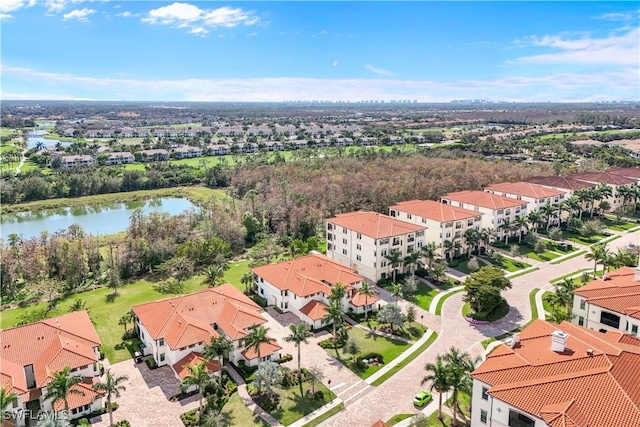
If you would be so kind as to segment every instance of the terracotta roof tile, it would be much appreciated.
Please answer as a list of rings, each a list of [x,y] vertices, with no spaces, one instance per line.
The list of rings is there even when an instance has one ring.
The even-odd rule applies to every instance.
[[[553,197],[565,194],[565,191],[556,190],[546,187],[528,182],[507,182],[491,185],[485,188],[485,191],[489,191],[499,193],[506,193],[539,199],[542,198]]]
[[[632,184],[637,182],[637,180],[633,178],[629,178],[624,176],[612,174],[605,172],[588,172],[584,173],[580,173],[569,175],[570,178],[574,179],[588,182],[593,183],[604,183],[612,185],[625,185]]]
[[[367,305],[373,304],[380,300],[380,298],[374,295],[366,296],[368,295],[361,294],[356,292],[352,298],[351,297],[350,304],[351,304],[356,307],[361,307]]]
[[[596,184],[591,183],[584,181],[577,180],[569,177],[555,176],[544,176],[542,177],[534,177],[526,179],[525,181],[548,187],[569,190],[574,191],[579,189],[588,188],[592,188],[596,186]]]
[[[93,381],[89,380],[78,383],[70,389],[79,391],[81,393],[69,393],[67,400],[69,410],[81,407],[85,405],[91,405],[97,398],[102,396],[102,394],[97,392],[92,389]],[[58,400],[54,405],[54,411],[60,411],[64,410],[64,400]]]
[[[221,367],[217,360],[206,361],[199,352],[192,352],[171,366],[180,379],[182,380],[189,375],[189,372],[186,365],[193,365],[198,364],[204,362],[206,363],[205,368],[207,372],[212,373],[220,371]]]
[[[635,281],[635,269],[631,267],[624,267],[609,273],[607,281],[599,278],[575,290],[573,294],[583,297],[588,303],[620,313],[625,313],[636,318],[640,318],[640,282]]]
[[[475,206],[478,206],[494,210],[499,209],[513,208],[525,205],[528,203],[521,200],[505,197],[481,191],[460,191],[447,194],[442,196],[442,200],[447,200],[455,202],[459,202]]]
[[[327,219],[327,222],[343,227],[376,239],[397,236],[423,230],[428,227],[411,224],[379,213],[358,211],[354,212],[339,214],[332,218]]]
[[[425,218],[440,222],[448,222],[468,219],[483,215],[483,213],[470,210],[431,200],[412,200],[399,203],[389,208],[398,211],[405,212]]]
[[[620,168],[608,169],[606,172],[612,175],[617,175],[632,178],[640,179],[640,168],[636,167],[631,167],[627,168]]]
[[[319,320],[323,318],[323,317],[327,315],[327,305],[319,301],[312,300],[300,309],[300,312],[312,320]]]
[[[330,296],[332,286],[341,283],[349,289],[355,284],[362,282],[364,278],[351,269],[321,254],[313,254],[287,261],[251,268],[252,272],[270,283],[280,290],[289,290],[299,296],[304,297],[317,293],[322,293]]]
[[[269,343],[262,343],[260,346],[260,356],[265,357],[270,355],[282,349],[274,339]],[[249,361],[258,357],[258,353],[256,352],[254,348],[250,348],[243,351],[241,354]]]

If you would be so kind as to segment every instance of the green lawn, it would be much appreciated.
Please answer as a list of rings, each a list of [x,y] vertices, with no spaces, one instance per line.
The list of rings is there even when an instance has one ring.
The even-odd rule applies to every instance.
[[[510,307],[505,299],[499,306],[495,308],[489,313],[482,313],[484,312],[475,313],[471,308],[469,303],[464,304],[461,311],[463,316],[468,317],[479,320],[485,320],[491,322],[497,321],[507,315],[510,309]]]
[[[465,291],[463,290],[465,289],[461,289],[454,291],[447,294],[440,299],[437,304],[436,309],[436,315],[441,315],[442,306],[445,300],[452,296],[454,294]]]
[[[359,353],[354,355],[348,355],[339,350],[339,359],[350,369],[362,378],[366,379],[385,365],[389,363],[404,351],[411,345],[400,340],[394,340],[376,335],[367,331],[353,327],[348,333],[350,338],[356,342],[359,349]],[[376,366],[371,365],[364,369],[359,368],[356,363],[356,358],[372,352],[378,353],[382,355],[384,363],[380,365]],[[335,355],[335,351],[327,349],[330,354]]]
[[[584,245],[590,245],[596,243],[601,240],[611,235],[608,233],[601,233],[594,236],[588,237],[583,236],[578,233],[572,232],[565,230],[563,230],[563,237],[567,240]]]
[[[397,414],[392,417],[385,423],[389,425],[389,426],[393,426],[401,421],[414,416],[416,414]]]
[[[132,342],[123,342],[122,337],[124,330],[118,323],[119,318],[127,312],[132,306],[169,297],[170,295],[162,294],[154,289],[155,279],[151,278],[136,281],[119,288],[120,295],[112,302],[107,302],[107,297],[112,291],[106,287],[73,295],[60,300],[56,309],[50,312],[50,317],[67,313],[70,306],[77,297],[85,301],[91,317],[95,324],[96,330],[102,342],[102,349],[112,364],[133,357],[127,347]],[[47,302],[43,302],[28,307],[3,310],[0,322],[0,328],[13,327],[20,320],[22,316],[34,310],[41,310],[46,308]],[[231,283],[240,290],[245,291],[239,279],[247,269],[248,261],[231,264],[231,268],[225,274],[225,280]],[[190,293],[207,287],[201,284],[203,276],[195,276],[185,281],[183,293]]]
[[[340,403],[330,410],[306,424],[302,427],[315,427],[321,424],[338,413],[345,409],[344,403]]]
[[[430,416],[425,419],[426,423],[425,425],[431,427],[448,427],[452,425],[453,418],[448,414],[443,412],[443,420],[438,419],[438,410],[435,410]]]
[[[276,391],[282,397],[278,408],[270,413],[275,418],[282,424],[286,426],[291,424],[328,403],[336,397],[335,394],[328,389],[323,385],[316,385],[315,391],[322,390],[324,394],[324,400],[319,400],[311,399],[306,396],[301,397],[298,385],[287,388],[277,388]],[[311,388],[310,384],[306,383],[303,386],[305,391]],[[232,424],[235,425],[243,425],[241,424]]]
[[[396,335],[409,340],[416,340],[420,338],[426,332],[426,328],[419,323],[419,321],[415,321],[410,324],[405,324],[403,329],[399,329],[395,331],[395,335]],[[375,318],[375,316],[370,316],[367,320],[363,320],[360,322],[362,325],[371,329],[378,328],[378,329],[382,326]]]
[[[552,291],[547,291],[543,293],[542,298],[543,305],[545,312],[550,313],[552,312],[553,306],[547,302],[547,297],[553,293]]]
[[[415,303],[420,307],[427,311],[428,311],[432,300],[440,292],[430,287],[422,282],[417,282],[417,291],[415,295]]]
[[[619,221],[614,217],[609,217],[605,216],[605,217],[601,219],[607,228],[617,231],[626,231],[635,227],[639,225],[637,223],[627,222],[623,220]]]
[[[401,361],[391,369],[374,381],[370,384],[374,386],[378,386],[381,384],[407,365],[416,358],[430,346],[438,337],[437,333],[433,332],[426,342],[424,343],[404,359]]]
[[[234,426],[251,427],[253,426],[258,427],[268,427],[269,424],[253,413],[244,403],[238,393],[234,393],[222,409],[222,414],[226,415],[230,425]]]
[[[448,263],[448,266],[467,275],[471,274],[472,272],[468,267],[468,265],[467,265],[469,261],[465,259],[456,259]],[[482,265],[480,262],[480,267],[482,267]]]
[[[471,415],[469,410],[471,405],[471,396],[467,393],[463,392],[459,392],[458,397],[458,405],[465,417],[469,419]],[[453,399],[449,398],[444,404],[452,410]]]
[[[552,280],[550,280],[550,283],[554,283],[559,282],[568,277],[581,274],[585,271],[591,271],[591,269],[589,268],[584,268],[579,270],[568,273],[562,276],[556,278]]]

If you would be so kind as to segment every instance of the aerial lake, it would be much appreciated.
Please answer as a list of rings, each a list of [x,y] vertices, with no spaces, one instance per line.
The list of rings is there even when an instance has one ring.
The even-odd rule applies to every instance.
[[[52,233],[67,228],[74,223],[80,225],[87,234],[100,235],[111,234],[125,231],[129,224],[129,219],[134,210],[141,209],[145,215],[155,212],[165,212],[171,215],[177,215],[192,208],[193,204],[187,198],[163,198],[122,203],[80,206],[64,208],[33,211],[2,215],[0,220],[1,236],[4,242],[11,233],[19,234],[25,239],[39,236],[42,231]]]
[[[55,146],[58,142],[63,146],[67,146],[71,144],[68,142],[63,142],[56,139],[51,139],[43,138],[41,137],[49,132],[45,130],[37,130],[35,131],[31,131],[28,133],[27,148],[30,149],[36,147],[37,143],[41,143],[45,146]]]

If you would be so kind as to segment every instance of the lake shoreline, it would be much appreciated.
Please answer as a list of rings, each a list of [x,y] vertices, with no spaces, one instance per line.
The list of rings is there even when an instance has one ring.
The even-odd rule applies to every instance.
[[[64,208],[77,206],[112,203],[123,203],[157,198],[176,197],[183,197],[189,199],[193,204],[200,205],[211,198],[224,196],[223,191],[200,186],[195,186],[191,187],[178,187],[148,190],[141,190],[85,196],[74,198],[63,198],[42,200],[16,204],[1,205],[0,210],[0,214],[10,214],[31,211],[33,212],[43,210]]]

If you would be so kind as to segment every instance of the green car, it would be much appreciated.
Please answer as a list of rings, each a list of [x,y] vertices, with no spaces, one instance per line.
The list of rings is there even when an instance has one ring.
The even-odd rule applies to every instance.
[[[413,402],[415,406],[419,406],[419,407],[423,406],[432,400],[432,396],[430,392],[424,391],[422,391],[417,394],[414,398]]]

